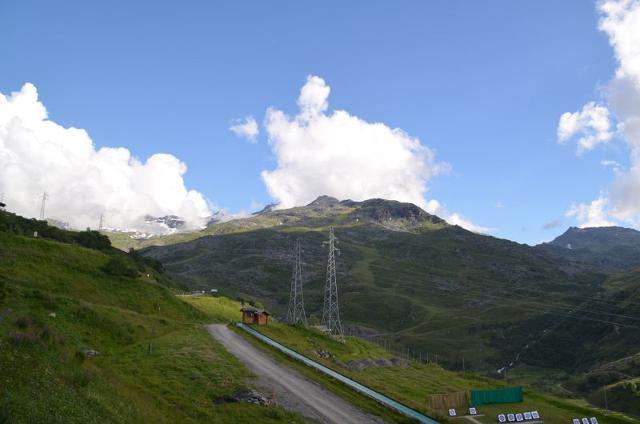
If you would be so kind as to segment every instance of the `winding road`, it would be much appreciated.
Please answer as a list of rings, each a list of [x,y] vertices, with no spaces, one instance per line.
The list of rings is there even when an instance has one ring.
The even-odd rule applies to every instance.
[[[381,424],[383,421],[356,408],[345,400],[330,392],[318,384],[311,381],[290,367],[277,362],[237,334],[232,331],[225,325],[215,324],[207,326],[208,332],[258,377],[256,384],[259,388],[269,394],[274,394],[279,404],[286,408],[297,412],[311,420],[325,424]]]

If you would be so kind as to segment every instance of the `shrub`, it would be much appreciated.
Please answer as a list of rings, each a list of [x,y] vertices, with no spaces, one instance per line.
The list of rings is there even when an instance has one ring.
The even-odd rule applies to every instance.
[[[120,276],[135,277],[138,275],[138,271],[134,264],[121,255],[117,255],[110,258],[102,268],[102,270],[108,274],[116,276]]]
[[[33,323],[33,319],[27,316],[23,316],[16,319],[15,324],[18,328],[23,329],[30,327]]]
[[[141,272],[145,270],[145,267],[149,267],[153,269],[159,273],[164,273],[164,268],[161,262],[154,258],[142,256],[140,253],[133,248],[130,248],[128,253],[131,258],[135,261],[139,268]]]
[[[75,359],[81,363],[82,363],[85,361],[86,357],[85,351],[77,350],[74,355]]]
[[[108,237],[96,231],[87,230],[80,232],[75,235],[75,241],[82,246],[92,249],[101,250],[106,250],[111,247],[111,243]]]

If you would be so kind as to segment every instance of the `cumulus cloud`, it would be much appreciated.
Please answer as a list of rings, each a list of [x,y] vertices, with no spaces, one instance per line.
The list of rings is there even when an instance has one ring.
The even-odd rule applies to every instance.
[[[620,135],[629,149],[629,167],[625,171],[615,164],[602,162],[606,166],[612,166],[616,173],[616,180],[606,194],[602,194],[590,204],[582,204],[581,211],[594,210],[587,221],[606,222],[620,221],[636,227],[640,226],[640,0],[607,0],[597,3],[600,14],[599,29],[607,35],[617,61],[617,67],[614,75],[605,89],[606,106],[588,103],[576,118],[571,114],[562,116],[558,131],[559,139],[580,133],[587,139],[581,148],[588,150],[596,145],[608,142],[610,138],[610,116],[615,116],[617,122],[616,133]],[[590,215],[577,212],[573,216],[577,217]],[[612,115],[598,108],[605,108],[611,111]],[[601,210],[607,217],[599,216]],[[598,205],[602,202],[603,208]]]
[[[211,213],[207,202],[200,192],[186,189],[183,179],[187,166],[171,154],[154,154],[143,162],[135,159],[127,149],[107,147],[97,149],[86,131],[78,128],[66,128],[49,119],[46,108],[39,99],[36,87],[28,82],[20,91],[5,95],[0,92],[0,188],[9,209],[24,216],[38,217],[43,191],[50,195],[46,205],[46,217],[66,222],[76,228],[97,227],[101,213],[105,214],[106,224],[111,227],[157,232],[163,229],[159,224],[147,224],[144,215],[161,216],[173,214],[185,219],[189,227],[201,226]]]
[[[258,125],[256,121],[252,116],[247,116],[244,120],[240,120],[229,128],[237,137],[245,138],[251,142],[255,143],[259,134],[259,130]]]
[[[567,112],[561,115],[558,126],[557,134],[559,142],[565,142],[578,134],[581,135],[577,141],[578,147],[578,153],[591,150],[599,144],[608,143],[612,137],[611,125],[609,117],[609,111],[606,106],[598,105],[594,102],[590,102],[583,107],[582,111],[574,112]]]
[[[585,203],[575,204],[566,212],[566,216],[575,218],[579,223],[579,227],[602,227],[615,225],[615,223],[609,220],[608,217],[609,213],[606,209],[608,202],[607,198],[601,196],[589,203]]]
[[[309,76],[299,94],[297,115],[291,116],[277,109],[268,109],[265,119],[265,126],[272,150],[277,160],[277,169],[262,171],[262,178],[270,194],[277,202],[280,209],[307,204],[320,195],[328,195],[341,199],[363,200],[376,197],[411,202],[454,223],[481,233],[490,229],[477,226],[457,214],[450,213],[436,200],[427,200],[428,182],[432,177],[448,172],[449,164],[436,161],[434,152],[401,129],[389,127],[383,123],[368,122],[343,110],[327,112],[330,87],[319,76]]]

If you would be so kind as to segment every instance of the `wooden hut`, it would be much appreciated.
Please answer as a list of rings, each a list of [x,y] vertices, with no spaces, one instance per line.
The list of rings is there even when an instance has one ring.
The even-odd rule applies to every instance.
[[[239,310],[242,312],[242,323],[250,325],[267,325],[269,315],[268,311],[262,309],[260,310],[254,307],[244,307]]]

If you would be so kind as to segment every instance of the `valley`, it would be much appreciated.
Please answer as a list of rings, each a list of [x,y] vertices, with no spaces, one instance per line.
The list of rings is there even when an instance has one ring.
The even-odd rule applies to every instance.
[[[610,373],[607,379],[594,378],[600,368],[638,352],[639,313],[636,301],[640,279],[634,271],[615,273],[609,268],[601,269],[602,257],[612,257],[611,251],[595,252],[584,258],[564,257],[556,252],[548,253],[546,246],[531,247],[488,236],[479,235],[448,224],[412,205],[389,201],[341,202],[324,196],[305,207],[272,211],[252,217],[215,225],[199,233],[183,234],[184,242],[146,248],[143,253],[164,263],[168,271],[194,289],[217,288],[227,295],[261,302],[280,317],[286,312],[292,260],[291,250],[295,240],[300,238],[303,248],[306,308],[312,322],[320,322],[327,250],[322,246],[330,225],[334,226],[339,242],[338,274],[343,320],[351,333],[360,335],[398,352],[417,358],[438,357],[439,363],[453,370],[471,369],[504,378],[504,370],[518,376],[519,368],[562,369],[566,376],[564,393],[590,397],[597,405],[604,406],[600,394],[606,386],[624,392],[623,398],[637,396],[634,384],[637,374]],[[634,401],[621,401],[620,409],[638,414]],[[618,268],[634,263],[618,255]],[[147,243],[164,244],[169,242],[165,237]],[[615,395],[608,403],[616,404]]]

